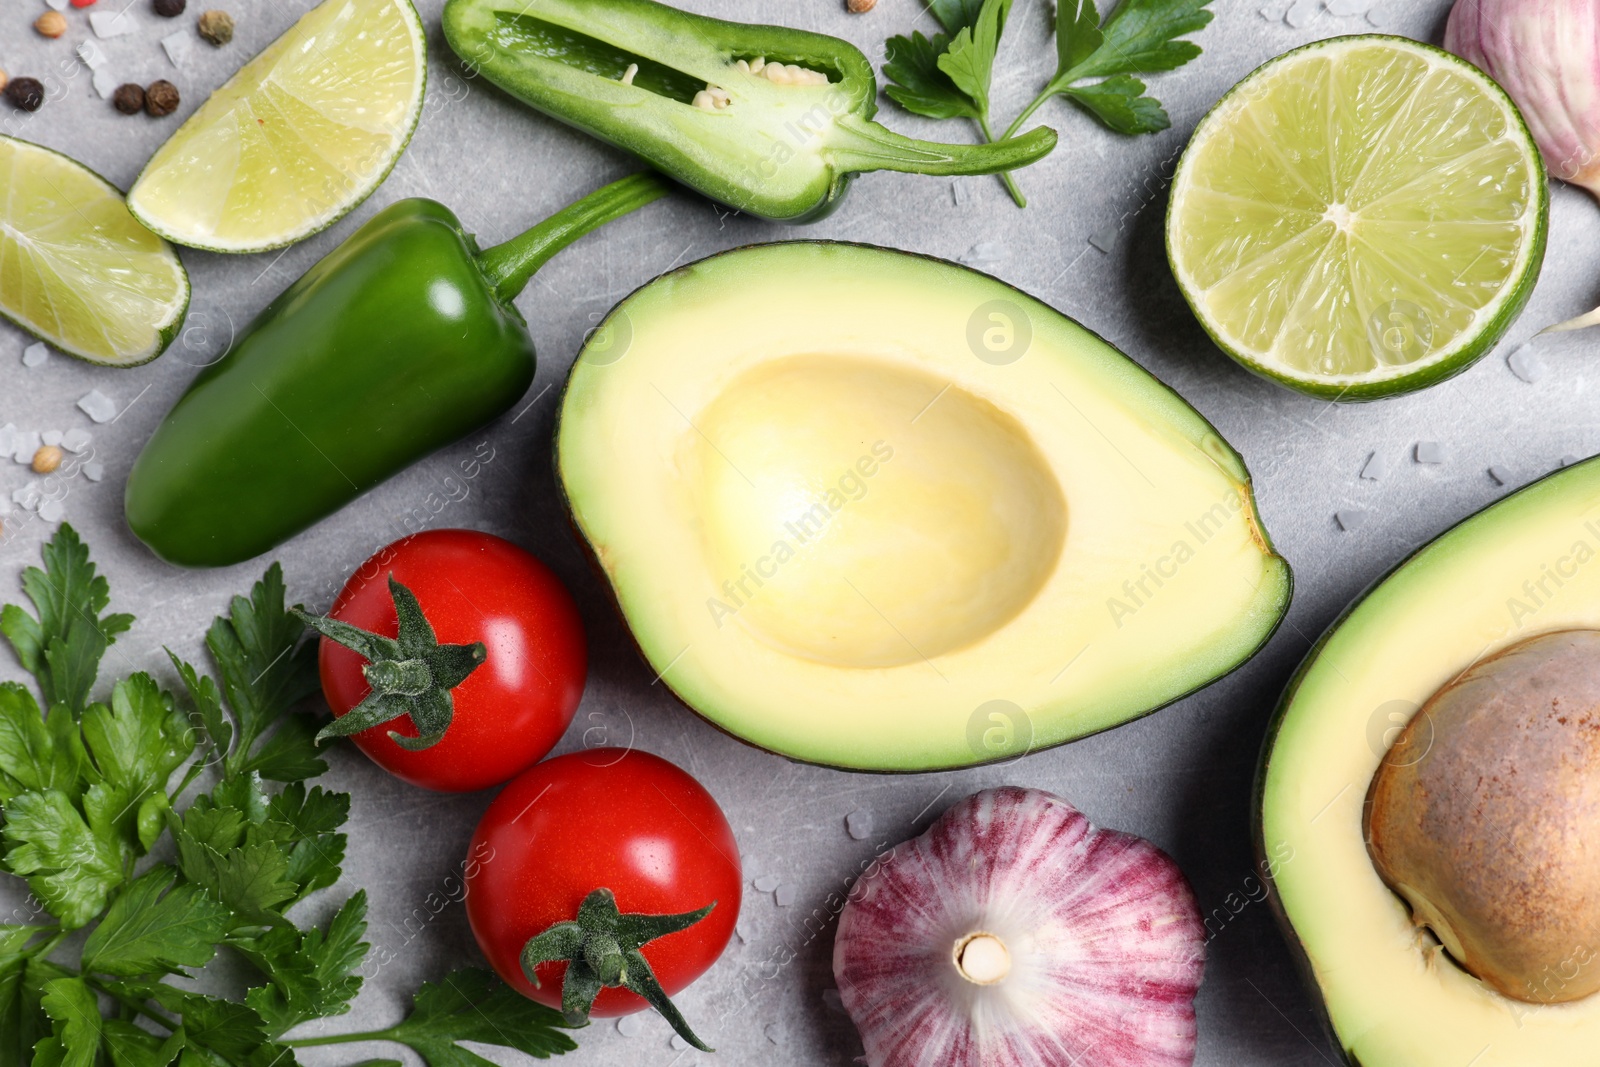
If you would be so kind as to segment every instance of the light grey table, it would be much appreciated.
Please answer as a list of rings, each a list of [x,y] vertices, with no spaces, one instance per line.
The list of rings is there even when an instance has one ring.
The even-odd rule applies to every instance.
[[[1165,180],[1196,121],[1221,93],[1263,60],[1313,38],[1372,30],[1366,19],[1313,12],[1298,29],[1281,19],[1283,6],[1220,0],[1199,61],[1153,81],[1175,128],[1143,139],[1117,138],[1058,101],[1041,113],[1063,136],[1055,154],[1019,176],[1033,202],[1019,212],[994,180],[866,176],[834,216],[803,231],[725,215],[687,193],[650,207],[561,254],[520,299],[542,354],[538,378],[517,413],[398,477],[279,551],[293,597],[322,608],[354,566],[413,521],[492,530],[530,547],[560,573],[580,600],[593,651],[588,691],[562,749],[602,740],[640,746],[681,764],[704,782],[728,811],[752,875],[772,874],[798,891],[790,908],[749,887],[737,938],[717,967],[679,1001],[720,1055],[675,1051],[662,1021],[649,1015],[631,1037],[606,1020],[585,1031],[568,1063],[848,1065],[861,1047],[831,988],[832,916],[805,922],[881,846],[915,834],[960,795],[1007,781],[1060,792],[1102,824],[1149,836],[1177,857],[1193,881],[1214,932],[1200,1005],[1200,1065],[1280,1067],[1334,1061],[1266,904],[1253,902],[1233,916],[1223,902],[1251,884],[1250,784],[1268,713],[1295,664],[1346,602],[1421,542],[1506,492],[1485,473],[1492,464],[1518,485],[1600,445],[1586,382],[1592,334],[1569,335],[1540,349],[1547,374],[1531,385],[1510,372],[1504,356],[1541,326],[1590,307],[1600,293],[1600,213],[1585,194],[1555,189],[1545,276],[1507,342],[1466,375],[1419,395],[1366,406],[1329,406],[1251,377],[1213,349],[1176,292],[1162,246]],[[900,777],[856,775],[797,765],[746,747],[707,726],[655,687],[570,535],[552,478],[549,443],[558,390],[585,330],[622,296],[666,269],[739,244],[803,236],[878,243],[972,261],[1082,320],[1179,390],[1242,452],[1254,473],[1264,520],[1297,574],[1293,610],[1266,650],[1232,676],[1152,717],[1006,767]],[[207,621],[260,572],[258,563],[215,572],[180,572],[153,559],[122,527],[120,487],[140,445],[189,380],[271,298],[381,206],[413,194],[444,199],[488,242],[504,238],[633,166],[624,156],[530,112],[483,84],[462,80],[438,32],[439,0],[422,0],[431,51],[428,112],[407,154],[372,200],[330,231],[279,254],[233,258],[185,251],[195,296],[184,338],[158,362],[129,372],[96,369],[57,355],[35,370],[20,365],[24,335],[0,323],[0,420],[34,430],[90,428],[106,477],[73,482],[65,507],[111,580],[114,606],[139,617],[107,661],[112,669],[160,668],[163,644],[194,657]],[[364,1029],[396,1020],[419,981],[478,958],[460,905],[446,891],[488,795],[449,797],[412,790],[340,747],[327,783],[355,796],[345,885],[307,907],[325,910],[358,884],[373,894],[371,942],[390,957],[336,1029]],[[156,42],[182,26],[156,18],[143,0],[100,0],[100,11],[127,5],[138,32],[100,43],[120,80],[174,79],[186,97],[177,119],[123,118],[95,95],[71,48],[90,34],[81,14],[67,39],[47,43],[29,28],[43,0],[11,0],[0,7],[0,67],[59,81],[59,96],[27,120],[0,106],[0,128],[72,154],[125,188],[153,149],[230,71],[288,27],[312,0],[217,0],[239,19],[235,44],[219,51],[199,42],[176,70]],[[697,11],[838,33],[878,57],[886,35],[933,25],[915,0],[882,0],[870,15],[849,16],[835,0],[683,0]],[[1048,4],[1019,0],[997,82],[998,113],[1014,114],[1049,73]],[[14,513],[0,542],[0,598],[15,599],[18,569],[35,561],[48,525]],[[1449,5],[1442,0],[1382,0],[1373,19],[1395,32],[1437,41]],[[495,456],[462,501],[427,516],[429,494],[483,440]],[[96,388],[123,407],[115,423],[94,427],[73,405]],[[932,137],[966,137],[958,125],[926,123],[884,106],[888,124]],[[309,1064],[347,1064],[393,1047],[349,1046],[306,1053]],[[23,466],[0,460],[0,492],[7,496],[31,477]],[[843,820],[860,808],[875,820],[871,840],[852,840]],[[1440,442],[1444,463],[1414,463],[1416,442]],[[1363,510],[1367,522],[1347,534],[1333,520],[1336,510]],[[1370,452],[1389,461],[1382,480],[1357,477]],[[0,654],[0,678],[21,676],[9,654]]]

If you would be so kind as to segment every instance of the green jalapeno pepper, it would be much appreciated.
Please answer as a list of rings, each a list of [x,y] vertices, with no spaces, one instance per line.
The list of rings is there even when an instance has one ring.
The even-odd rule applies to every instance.
[[[562,248],[599,226],[662,196],[669,186],[656,174],[638,174],[599,189],[511,241],[481,252],[455,216],[440,203],[424,199],[400,200],[377,214],[268,306],[223,357],[203,370],[160,425],[133,466],[125,492],[125,514],[132,531],[163,559],[188,566],[227,566],[266,552],[419,459],[496,418],[522,397],[533,379],[536,355],[526,323],[512,303],[538,268]]]
[[[992,173],[1027,165],[1049,153],[1058,138],[1048,127],[989,145],[946,145],[906,138],[870,120],[876,111],[876,82],[872,66],[860,50],[835,37],[785,28],[735,23],[682,12],[651,0],[448,0],[442,17],[446,40],[469,67],[526,104],[641,157],[670,177],[733,208],[777,221],[804,222],[824,215],[840,201],[853,172],[892,170],[939,175]]]

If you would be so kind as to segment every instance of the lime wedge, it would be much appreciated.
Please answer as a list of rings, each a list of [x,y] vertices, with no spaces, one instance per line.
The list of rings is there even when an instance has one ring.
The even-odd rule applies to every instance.
[[[28,142],[0,136],[0,206],[0,314],[65,353],[100,365],[133,366],[156,358],[176,335],[189,303],[189,279],[174,250],[130,215],[120,191],[76,161]]]
[[[1371,35],[1334,38],[1294,50],[1263,65],[1228,93],[1199,125],[1175,172],[1167,222],[1168,257],[1184,296],[1218,345],[1246,367],[1293,388],[1330,399],[1370,399],[1418,389],[1460,372],[1492,348],[1525,304],[1543,261],[1547,220],[1546,180],[1538,151],[1512,101],[1484,73],[1450,54],[1405,38]]]
[[[129,208],[151,229],[177,243],[213,251],[238,253],[264,251],[297,242],[333,224],[369,196],[388,174],[408,142],[421,113],[426,79],[424,31],[410,0],[325,0],[215,92],[152,157],[129,194]]]

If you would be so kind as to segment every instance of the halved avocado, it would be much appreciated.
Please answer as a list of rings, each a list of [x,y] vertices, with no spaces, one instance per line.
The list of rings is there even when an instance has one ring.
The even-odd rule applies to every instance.
[[[1421,549],[1358,600],[1315,646],[1292,680],[1268,733],[1257,782],[1258,844],[1284,927],[1323,1003],[1334,1039],[1352,1063],[1373,1067],[1578,1067],[1600,1064],[1600,996],[1546,1004],[1507,997],[1464,969],[1380,877],[1368,848],[1365,803],[1381,765],[1428,759],[1430,748],[1461,743],[1443,732],[1433,736],[1428,719],[1411,722],[1430,699],[1452,699],[1476,674],[1516,654],[1530,637],[1600,628],[1600,458],[1548,476],[1472,516]],[[1578,863],[1590,865],[1595,827],[1578,825],[1566,835]],[[1557,872],[1520,870],[1502,883],[1509,896],[1521,880],[1554,878]],[[1588,963],[1600,946],[1572,944],[1572,957]],[[1429,819],[1428,798],[1416,797],[1415,818]],[[1492,825],[1506,812],[1486,809],[1477,817]],[[1481,887],[1483,871],[1462,871],[1463,878]],[[1452,767],[1472,752],[1463,748],[1449,752]],[[1561,811],[1543,811],[1540,818],[1563,825]],[[1524,774],[1522,785],[1533,789],[1542,772]],[[1479,769],[1465,786],[1474,789],[1488,772]],[[1572,691],[1570,707],[1579,708],[1585,694]],[[1486,699],[1485,711],[1502,712]]]
[[[1046,305],[985,275],[933,259],[856,245],[798,241],[733,250],[662,276],[621,302],[585,345],[566,388],[557,435],[557,468],[574,516],[649,663],[688,706],[740,739],[799,760],[855,769],[914,771],[976,764],[1080,737],[1147,713],[1219,677],[1249,657],[1273,631],[1290,599],[1290,573],[1260,525],[1243,462],[1195,409],[1103,340]]]

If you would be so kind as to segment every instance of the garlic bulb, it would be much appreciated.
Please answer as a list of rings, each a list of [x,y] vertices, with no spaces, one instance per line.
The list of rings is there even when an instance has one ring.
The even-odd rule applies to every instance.
[[[1448,18],[1443,47],[1487,72],[1516,103],[1541,151],[1550,174],[1600,195],[1600,0],[1457,0]]]
[[[1036,789],[1005,787],[981,792],[953,806],[925,834],[882,855],[852,889],[839,919],[833,966],[842,1002],[862,1035],[868,1067],[1188,1067],[1197,1049],[1193,998],[1201,981],[1206,937],[1194,895],[1175,863],[1151,843],[1133,835],[1094,828],[1083,814],[1056,796]]]

